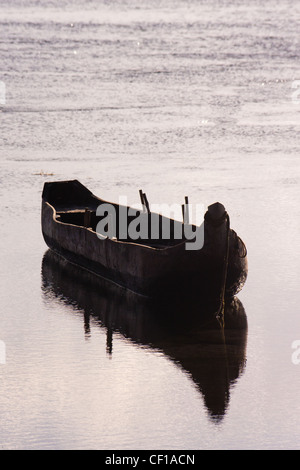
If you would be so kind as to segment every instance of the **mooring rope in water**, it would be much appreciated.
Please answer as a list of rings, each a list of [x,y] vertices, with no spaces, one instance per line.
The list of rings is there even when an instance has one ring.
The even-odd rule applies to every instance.
[[[229,256],[229,247],[230,225],[230,219],[228,213],[227,216],[227,231],[226,246],[226,250],[224,258],[223,271],[221,288],[220,299],[219,309],[217,313],[217,317],[221,322],[222,320],[222,326],[224,326],[224,322],[225,300],[225,296],[227,277],[228,270]]]
[[[229,400],[229,370],[227,350],[226,340],[225,333],[225,295],[227,278],[229,258],[230,221],[228,213],[227,215],[227,229],[226,250],[224,259],[223,270],[223,274],[221,290],[220,303],[219,310],[217,316],[221,329],[221,333],[224,347],[226,366],[225,370],[226,372],[226,377],[227,389],[226,396]]]

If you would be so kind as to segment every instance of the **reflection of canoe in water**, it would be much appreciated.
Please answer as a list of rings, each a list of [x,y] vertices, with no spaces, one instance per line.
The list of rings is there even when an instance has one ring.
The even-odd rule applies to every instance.
[[[160,351],[190,376],[201,393],[210,416],[216,422],[222,419],[228,407],[231,387],[237,380],[245,367],[247,328],[247,319],[243,306],[237,298],[233,298],[225,304],[224,324],[221,324],[214,314],[217,304],[213,301],[208,305],[183,301],[174,303],[144,299],[69,263],[51,251],[47,251],[42,262],[42,288],[47,301],[57,301],[73,307],[77,311],[82,310],[86,334],[90,334],[90,323],[94,321],[107,331],[107,351],[113,354],[113,332],[119,332],[134,343]]]
[[[205,221],[200,227],[190,226],[192,236],[192,229],[196,234],[194,239],[185,237],[188,225],[150,212],[140,213],[138,217],[141,224],[147,228],[147,234],[137,240],[129,228],[137,218],[128,207],[108,203],[96,197],[77,180],[73,181],[45,183],[42,198],[42,230],[45,241],[49,247],[70,261],[135,292],[148,296],[152,296],[170,291],[183,291],[210,292],[219,298],[226,284],[226,294],[235,295],[242,287],[247,277],[247,259],[245,246],[241,240],[229,226],[229,217],[223,206],[217,203],[210,206],[205,216]],[[104,229],[104,220],[110,221],[103,208],[102,216],[98,215],[104,206],[113,208],[114,217],[112,227],[113,236],[104,236],[103,230],[99,232],[99,223]],[[195,249],[200,242],[202,249]],[[167,236],[164,227],[168,227]],[[226,267],[226,279],[224,275]]]

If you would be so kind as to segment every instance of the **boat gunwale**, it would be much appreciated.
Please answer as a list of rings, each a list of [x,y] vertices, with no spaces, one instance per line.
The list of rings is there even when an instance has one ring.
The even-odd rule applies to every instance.
[[[139,247],[143,249],[153,250],[155,252],[167,252],[178,249],[187,242],[185,240],[170,247],[161,248],[155,247],[141,243],[130,242],[116,239],[100,234],[103,239],[99,238],[98,234],[92,228],[60,221],[60,220],[56,218],[57,212],[59,212],[53,205],[43,198],[44,203],[48,205],[52,209],[53,213],[52,218],[54,223],[61,224],[61,225],[70,226],[81,229],[87,230],[91,233],[96,235],[99,240],[105,241],[109,240],[111,242],[129,246],[134,246]],[[104,203],[112,204],[113,205],[118,205],[116,204],[110,203],[94,196],[96,198]],[[175,219],[167,219],[172,221]],[[66,211],[67,214],[70,211]],[[179,223],[179,221],[175,221]],[[164,217],[166,216],[161,216]]]

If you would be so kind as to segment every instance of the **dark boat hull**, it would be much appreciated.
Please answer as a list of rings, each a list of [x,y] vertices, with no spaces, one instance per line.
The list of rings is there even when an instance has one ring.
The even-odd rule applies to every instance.
[[[225,292],[227,296],[235,295],[244,285],[247,275],[247,259],[243,243],[233,230],[226,231],[226,222],[214,224],[207,216],[205,222],[205,241],[202,249],[193,251],[186,250],[184,242],[175,244],[164,249],[158,249],[139,243],[131,243],[107,238],[100,240],[95,231],[90,228],[60,221],[57,214],[88,207],[93,211],[103,201],[95,196],[77,181],[57,183],[46,183],[44,188],[42,202],[42,231],[46,244],[54,251],[69,261],[82,267],[125,288],[146,296],[159,296],[171,293],[178,293],[220,296],[222,289],[222,284],[225,280]],[[226,263],[226,272],[224,276],[224,267]]]

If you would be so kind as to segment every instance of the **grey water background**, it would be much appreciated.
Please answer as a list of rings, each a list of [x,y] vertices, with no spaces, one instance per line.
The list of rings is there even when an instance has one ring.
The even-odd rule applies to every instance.
[[[298,94],[300,48],[299,39],[300,3],[291,1],[200,1],[192,0],[92,1],[72,0],[42,2],[35,0],[0,0],[0,80],[7,90],[0,114],[0,194],[1,200],[0,339],[6,347],[5,363],[0,363],[0,449],[300,449],[300,366],[293,342],[300,339],[299,272],[299,155],[300,93]],[[51,275],[46,289],[41,264],[47,248],[41,236],[40,219],[41,192],[45,181],[77,178],[101,198],[116,202],[121,194],[132,204],[138,203],[138,189],[146,191],[150,203],[181,203],[187,194],[191,204],[222,202],[230,213],[231,224],[248,246],[249,278],[239,297],[245,310],[248,324],[243,366],[232,383],[227,407],[221,419],[212,419],[200,389],[187,369],[154,344],[141,344],[121,331],[113,331],[112,353],[107,351],[107,329],[97,318],[86,325],[83,305],[90,300],[74,283],[73,294],[65,296],[58,283],[56,296]],[[205,344],[199,343],[198,350],[201,356]],[[80,291],[82,305],[77,300]]]

